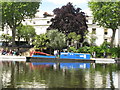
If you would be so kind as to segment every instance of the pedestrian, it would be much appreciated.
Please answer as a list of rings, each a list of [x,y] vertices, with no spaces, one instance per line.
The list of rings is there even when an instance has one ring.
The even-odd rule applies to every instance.
[[[92,54],[94,58],[96,57],[96,53],[95,50]]]
[[[16,54],[16,50],[14,49],[12,53],[14,57]]]
[[[54,50],[54,55],[57,56],[57,50]]]
[[[7,48],[6,53],[6,55],[9,55],[9,50]]]
[[[2,49],[0,49],[0,55],[2,55]]]
[[[104,58],[108,57],[106,56],[106,52],[103,53]]]
[[[17,57],[19,54],[19,48],[17,48],[16,53]]]
[[[59,57],[59,50],[57,50],[57,57]]]
[[[3,48],[2,53],[3,56],[4,54],[5,56],[6,52]]]
[[[9,55],[13,56],[12,55],[12,50],[10,48],[9,53]]]
[[[54,55],[57,57],[59,57],[59,53],[58,50],[54,50]]]

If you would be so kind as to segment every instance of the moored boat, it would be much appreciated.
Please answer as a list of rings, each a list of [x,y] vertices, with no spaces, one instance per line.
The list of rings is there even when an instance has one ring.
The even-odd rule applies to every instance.
[[[61,52],[59,57],[45,53],[41,52],[32,52],[31,55],[31,57],[35,57],[48,58],[54,58],[67,59],[90,59],[90,54],[81,53],[77,53],[65,52]]]

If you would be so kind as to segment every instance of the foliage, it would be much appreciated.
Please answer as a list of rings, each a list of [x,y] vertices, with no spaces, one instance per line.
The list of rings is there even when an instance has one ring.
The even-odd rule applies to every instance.
[[[89,51],[90,47],[86,46],[79,48],[78,51],[80,53],[89,53]]]
[[[68,48],[68,51],[71,52],[78,52],[78,50],[73,46],[72,46]]]
[[[13,38],[8,34],[2,34],[0,38],[3,40],[5,40],[5,42],[9,41]]]
[[[85,39],[89,41],[90,41],[90,45],[93,46],[97,38],[97,36],[96,35],[92,33],[88,33]]]
[[[77,40],[76,41],[80,40],[81,36],[76,34],[75,32],[72,32],[68,34],[68,39],[72,39],[73,41]]]
[[[120,47],[113,47],[115,48],[111,48],[110,51],[112,53],[112,57],[116,58],[120,58]]]
[[[39,34],[41,35],[36,35],[34,38],[33,44],[35,48],[41,50],[42,52],[42,50],[47,48],[48,40],[48,38],[46,34]]]
[[[120,1],[112,2],[97,2],[91,1],[90,3],[89,1],[89,6],[90,8],[93,12],[94,20],[96,23],[97,21],[99,25],[104,27],[107,28],[111,28],[113,32],[111,42],[111,47],[113,47],[114,38],[115,38],[116,29],[118,29],[118,27],[120,24]]]
[[[101,53],[107,52],[105,53],[110,53],[110,43],[108,42],[102,42],[104,43],[100,46],[101,50],[102,48]]]
[[[49,40],[49,44],[48,47],[55,49],[61,49],[65,47],[66,47],[66,36],[62,33],[57,30],[51,30],[47,32],[47,36]]]
[[[23,36],[23,33],[22,35],[23,28],[22,30],[23,26],[21,23],[16,29],[17,29],[16,32],[16,37],[18,40],[19,42],[21,38],[22,40]]]
[[[36,34],[35,30],[33,26],[27,25],[26,26],[22,25],[22,26],[17,27],[16,35],[18,39],[23,38],[25,38],[23,39],[29,42],[31,38],[32,39]]]
[[[104,54],[108,55],[110,53],[110,49],[109,46],[110,48],[110,43],[106,42],[105,41],[102,45],[98,46],[94,46],[90,47],[89,53],[90,51],[91,55],[93,52],[96,52],[96,57],[104,57]]]
[[[17,27],[21,24],[22,20],[23,22],[25,18],[30,18],[34,17],[35,13],[36,13],[38,8],[39,8],[40,2],[1,2],[2,4],[2,26],[3,28],[6,23],[11,29],[12,31],[12,45],[15,46],[15,41],[16,31],[16,27]]]
[[[67,5],[60,7],[62,8],[57,8],[53,10],[53,11],[55,15],[55,17],[51,19],[52,24],[50,25],[48,29],[59,29],[57,30],[66,34],[66,35],[71,32],[75,32],[76,34],[80,34],[81,38],[81,41],[83,41],[83,37],[87,34],[85,33],[87,30],[87,26],[86,21],[87,23],[86,17],[84,12],[82,12],[80,8],[76,8],[72,5],[73,4],[69,2]]]
[[[81,36],[76,34],[75,32],[70,32],[72,33],[69,33],[67,37],[69,41],[70,39],[72,47],[74,45],[75,47],[75,41],[76,43],[77,44],[81,38]]]
[[[109,46],[110,48],[110,44],[108,42],[104,42],[101,46],[92,46],[88,47],[90,46],[85,46],[78,49],[78,52],[81,53],[90,53],[92,56],[94,51],[96,53],[96,57],[103,57],[105,52],[106,54],[106,55],[111,53],[110,50]]]
[[[45,34],[36,35],[34,39],[34,40],[33,44],[36,49],[40,49],[42,51],[45,49],[49,48],[52,49],[57,49],[61,50],[62,48],[66,47],[66,37],[63,33],[59,32],[56,30],[51,30],[49,31]]]

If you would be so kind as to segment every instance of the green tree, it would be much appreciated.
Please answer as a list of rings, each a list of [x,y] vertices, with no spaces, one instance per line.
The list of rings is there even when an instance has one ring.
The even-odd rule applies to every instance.
[[[6,43],[7,42],[11,40],[12,38],[13,37],[8,34],[2,34],[0,37],[3,41],[4,39]]]
[[[48,40],[48,38],[46,34],[39,34],[41,35],[36,35],[34,39],[33,44],[35,48],[41,50],[42,52],[42,50],[47,48]]]
[[[90,42],[91,47],[92,46],[95,45],[95,40],[96,42],[97,36],[96,35],[92,33],[88,33],[86,37],[85,37],[88,43],[89,40]]]
[[[75,32],[72,32],[68,34],[68,39],[71,41],[71,44],[72,46],[74,45],[74,46],[76,46],[77,49],[77,44],[80,40],[81,39],[81,36],[76,34]],[[76,44],[76,45],[75,45]]]
[[[59,29],[57,30],[66,34],[66,35],[71,32],[75,32],[76,34],[80,34],[81,36],[81,42],[83,42],[84,38],[84,36],[87,34],[84,32],[87,32],[87,29],[88,27],[86,23],[87,22],[85,13],[80,9],[82,8],[77,8],[73,6],[75,5],[71,5],[73,4],[69,2],[68,4],[61,7],[62,8],[57,8],[53,10],[53,11],[55,15],[55,17],[51,19],[51,24],[48,29]]]
[[[8,34],[3,34],[0,36],[1,40],[5,41],[5,45],[7,45],[7,42],[8,44],[11,40],[12,38],[13,37]]]
[[[33,38],[36,34],[34,27],[29,25],[23,26],[25,25],[22,25],[18,27],[17,28],[16,32],[17,30],[16,35],[18,39],[19,42],[21,38],[22,38],[27,41],[29,42],[31,38],[32,40]]]
[[[62,33],[57,30],[51,30],[47,32],[47,36],[49,39],[49,43],[48,47],[55,49],[58,49],[60,52],[62,48],[66,46],[66,38],[65,34]]]
[[[113,47],[115,48],[111,48],[110,51],[112,55],[110,55],[114,58],[120,58],[120,47]]]
[[[99,25],[105,27],[105,28],[109,28],[112,29],[113,32],[111,40],[111,47],[113,47],[113,43],[115,38],[116,29],[118,29],[118,27],[120,24],[120,1],[112,2],[111,3],[110,0],[108,1],[110,2],[95,2],[97,0],[91,0],[93,1],[89,2],[89,6],[92,11],[92,13],[94,17],[94,21],[97,22],[98,22]]]
[[[16,37],[18,40],[19,42],[21,38],[22,40],[23,36],[22,30],[23,32],[22,27],[24,25],[20,24],[16,29]]]
[[[39,9],[40,2],[1,2],[2,4],[2,26],[3,28],[6,23],[11,29],[12,31],[12,45],[15,46],[15,40],[16,32],[16,28],[20,25],[22,21],[24,21],[25,18],[33,18],[35,16],[35,12],[36,14],[38,7]]]

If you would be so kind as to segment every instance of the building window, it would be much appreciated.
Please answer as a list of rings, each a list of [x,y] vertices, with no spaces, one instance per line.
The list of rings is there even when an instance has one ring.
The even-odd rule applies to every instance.
[[[104,29],[104,35],[107,35],[108,33],[108,29]]]
[[[34,21],[33,24],[36,24]]]
[[[27,21],[25,24],[27,25]]]
[[[92,24],[95,24],[95,21],[92,21]]]
[[[96,28],[92,28],[92,34],[96,34]]]
[[[47,23],[50,23],[50,21],[47,21]]]
[[[107,42],[107,39],[104,39],[105,42]]]

